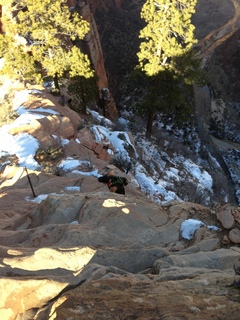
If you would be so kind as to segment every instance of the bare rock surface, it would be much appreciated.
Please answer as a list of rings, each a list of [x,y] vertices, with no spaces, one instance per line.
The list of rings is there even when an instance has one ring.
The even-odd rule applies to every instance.
[[[228,315],[229,319],[237,319],[240,310],[238,289],[231,285],[236,277],[233,267],[240,265],[240,248],[233,244],[228,248],[221,247],[222,232],[200,228],[190,242],[182,238],[180,230],[181,222],[191,217],[195,211],[207,223],[213,219],[209,209],[192,203],[178,203],[163,207],[153,203],[148,199],[119,195],[99,190],[98,191],[51,194],[44,201],[31,207],[21,217],[20,213],[2,216],[3,210],[1,206],[1,216],[5,222],[0,231],[1,291],[0,312],[3,319],[68,319],[90,319],[125,319],[220,319]],[[21,184],[18,180],[14,195],[18,198],[31,192],[26,183]],[[38,188],[47,187],[47,174],[38,178]],[[56,187],[60,187],[63,177],[56,177]],[[55,185],[54,178],[51,183]]]
[[[236,302],[229,302],[226,296],[226,291],[220,287],[223,283],[218,287],[217,285],[219,274],[208,274],[208,281],[205,276],[198,275],[191,281],[186,280],[176,281],[162,281],[153,276],[150,278],[146,276],[131,275],[119,276],[108,273],[98,280],[83,284],[81,290],[79,287],[68,292],[62,297],[39,314],[39,319],[44,319],[50,315],[58,319],[66,319],[68,316],[75,320],[78,317],[82,319],[145,319],[172,319],[176,320],[181,319],[222,319],[226,316],[237,320],[239,309]],[[211,298],[204,298],[199,292],[203,287],[208,294],[211,294]]]
[[[229,238],[232,242],[236,244],[240,244],[240,230],[237,228],[232,229],[229,233]]]
[[[221,223],[225,229],[229,229],[233,228],[234,224],[234,220],[233,216],[231,212],[231,208],[228,206],[224,207],[222,209],[218,211],[217,216],[218,219]]]
[[[90,319],[145,319],[180,320],[191,319],[196,320],[223,319],[238,320],[240,311],[238,280],[234,270],[238,270],[240,265],[239,232],[239,209],[228,204],[223,207],[219,205],[212,209],[188,202],[172,202],[162,206],[155,204],[132,183],[130,175],[126,175],[130,182],[126,189],[126,196],[110,193],[105,185],[98,183],[96,176],[87,176],[78,172],[62,172],[58,175],[37,171],[29,170],[13,165],[6,165],[1,173],[0,181],[0,315],[3,320]],[[110,164],[103,143],[95,143],[91,131],[86,128],[79,130],[78,124],[81,119],[66,107],[50,105],[70,120],[66,121],[72,125],[61,131],[56,120],[51,127],[48,121],[41,121],[41,137],[56,134],[59,138],[67,138],[71,141],[64,150],[64,157],[70,156],[76,159],[91,160],[91,168],[79,168],[88,172],[94,168],[102,173]],[[195,232],[192,239],[186,240],[181,233],[181,224],[188,219],[199,219],[205,224]],[[53,97],[45,91],[45,105],[47,110]],[[33,202],[38,195],[47,195],[41,203]],[[66,189],[71,186],[79,187],[79,192]],[[218,230],[208,229],[208,225],[218,226]],[[31,181],[35,197],[29,184],[28,175]],[[37,106],[32,99],[31,107]],[[114,168],[117,174],[120,169]]]

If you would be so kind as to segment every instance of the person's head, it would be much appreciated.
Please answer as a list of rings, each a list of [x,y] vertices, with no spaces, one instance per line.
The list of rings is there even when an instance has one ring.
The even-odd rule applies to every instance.
[[[109,182],[109,178],[105,175],[103,176],[98,177],[98,180],[99,182],[107,184]]]

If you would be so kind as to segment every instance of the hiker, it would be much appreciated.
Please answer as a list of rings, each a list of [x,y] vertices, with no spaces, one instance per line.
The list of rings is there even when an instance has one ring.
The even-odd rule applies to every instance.
[[[108,187],[110,191],[111,192],[125,195],[125,189],[124,187],[128,184],[128,180],[124,177],[116,176],[117,175],[105,174],[107,175],[100,176],[97,181],[107,184]]]
[[[65,98],[63,94],[62,94],[59,99],[59,103],[63,106],[65,105]]]

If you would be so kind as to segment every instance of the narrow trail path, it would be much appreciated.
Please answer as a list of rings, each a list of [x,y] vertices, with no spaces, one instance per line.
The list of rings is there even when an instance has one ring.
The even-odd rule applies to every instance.
[[[230,141],[226,140],[222,140],[218,139],[211,135],[209,135],[212,141],[212,142],[215,146],[216,147],[220,150],[221,149],[225,151],[228,151],[226,150],[231,149],[240,150],[240,144],[238,143],[237,143]]]
[[[208,132],[209,116],[210,118],[211,99],[209,90],[207,86],[203,87],[197,87],[197,85],[194,89],[195,95],[196,116],[197,118],[199,135],[202,143],[210,154],[216,159],[220,166],[226,177],[228,182],[229,202],[235,205],[239,204],[238,203],[235,192],[235,186],[233,182],[228,168],[222,157],[222,150],[235,149],[240,150],[240,144],[225,140],[221,140],[214,137]]]
[[[239,28],[240,24],[240,3],[236,0],[231,0],[235,10],[234,16],[225,24],[218,28],[219,29],[214,30],[202,39],[198,44],[200,46],[200,50],[196,55],[197,58],[204,58],[209,55],[220,45],[235,33],[238,28]]]
[[[203,144],[211,155],[216,158],[227,178],[229,183],[228,188],[230,196],[229,202],[237,204],[237,201],[235,193],[235,187],[230,174],[229,170],[222,157],[222,151],[226,151],[229,149],[233,149],[240,150],[240,144],[231,141],[218,139],[211,135],[208,131],[209,124],[211,116],[211,99],[209,90],[207,86],[201,88],[197,87],[194,88],[195,96],[196,114],[197,118],[199,135]],[[223,25],[211,32],[201,40],[199,41],[198,45],[200,49],[195,58],[208,59],[217,47],[219,46],[233,35],[240,27],[240,1],[236,0],[230,0],[235,10],[233,17]]]

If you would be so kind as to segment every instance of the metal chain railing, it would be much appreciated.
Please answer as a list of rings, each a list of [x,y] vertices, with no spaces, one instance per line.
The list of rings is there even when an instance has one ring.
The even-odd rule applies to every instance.
[[[17,178],[15,183],[19,181],[21,178],[24,172],[25,171],[26,171],[27,177],[33,194],[33,197],[36,197],[31,181],[26,167],[23,168],[22,166],[22,171],[19,176],[18,178]],[[13,185],[10,186],[2,191],[0,191],[0,194],[2,194],[9,190],[9,189],[13,187]]]

